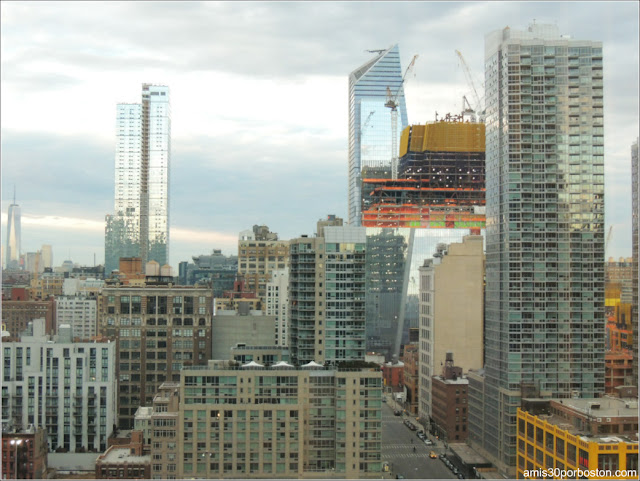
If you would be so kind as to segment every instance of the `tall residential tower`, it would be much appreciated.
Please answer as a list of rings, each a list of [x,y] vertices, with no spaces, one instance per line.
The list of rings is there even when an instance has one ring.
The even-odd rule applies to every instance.
[[[514,474],[517,444],[516,417],[521,398],[546,392],[557,398],[596,397],[604,392],[604,187],[603,58],[601,42],[577,40],[561,34],[556,26],[533,24],[525,31],[505,29],[492,32],[485,37],[486,130],[486,282],[484,404],[474,414],[484,419],[482,433],[471,432],[471,441],[485,449],[501,468]]]
[[[105,246],[105,270],[107,274],[118,267],[119,257],[141,257],[144,263],[155,259],[161,266],[167,264],[169,259],[169,181],[171,118],[168,87],[142,84],[142,104],[118,104],[116,122],[115,193],[115,213],[106,217]]]
[[[386,50],[377,51],[378,55],[352,72],[349,77],[349,175],[348,181],[349,225],[354,226],[361,226],[362,180],[366,178],[392,178],[391,159],[398,154],[392,151],[392,132],[390,108],[385,106],[387,99],[387,88],[396,99],[398,114],[397,138],[396,145],[399,145],[400,134],[408,124],[398,46],[394,45]]]

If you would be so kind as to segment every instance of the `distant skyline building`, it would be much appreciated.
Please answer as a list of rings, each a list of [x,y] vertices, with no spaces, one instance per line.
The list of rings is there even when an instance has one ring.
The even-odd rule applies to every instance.
[[[604,393],[604,177],[603,54],[601,41],[573,40],[569,35],[561,35],[557,26],[532,23],[525,32],[507,28],[489,33],[485,38],[486,128],[486,279],[484,404],[470,407],[475,419],[485,419],[481,433],[470,432],[470,441],[512,478],[515,474],[517,443],[517,411],[522,398],[547,392],[555,398],[598,397]]]
[[[43,244],[41,250],[41,260],[43,269],[48,268],[53,269],[53,257],[52,246],[47,244]]]
[[[105,243],[105,270],[107,275],[118,268],[119,257],[141,257],[144,266],[148,261],[155,260],[162,266],[169,262],[169,196],[171,141],[171,112],[169,100],[169,88],[165,86],[142,84],[142,102],[138,104],[118,104],[116,120],[115,190],[115,214],[106,216]]]
[[[399,145],[400,134],[408,124],[404,90],[402,84],[402,72],[398,45],[394,45],[386,50],[378,51],[378,55],[365,63],[351,73],[349,77],[349,153],[348,176],[348,202],[349,224],[353,226],[361,226],[362,180],[366,178],[391,178],[391,159],[399,153],[392,151],[391,109],[385,106],[387,99],[387,87],[396,97],[398,114],[397,137],[396,145]]]
[[[14,189],[14,194],[13,203],[9,205],[8,211],[7,228],[7,234],[5,252],[6,258],[5,265],[7,269],[16,269],[20,267],[21,245],[21,214],[20,207],[16,202]]]

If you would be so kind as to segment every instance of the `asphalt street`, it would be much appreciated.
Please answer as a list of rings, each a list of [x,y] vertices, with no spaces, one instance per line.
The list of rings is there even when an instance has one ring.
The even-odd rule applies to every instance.
[[[439,455],[446,450],[440,441],[436,441],[433,446],[428,446],[416,436],[416,432],[409,429],[403,422],[405,415],[399,416],[394,415],[394,404],[387,396],[387,402],[382,409],[382,462],[389,464],[391,478],[401,475],[408,479],[458,479],[455,475],[451,472],[439,458],[431,459],[428,454],[432,451]]]

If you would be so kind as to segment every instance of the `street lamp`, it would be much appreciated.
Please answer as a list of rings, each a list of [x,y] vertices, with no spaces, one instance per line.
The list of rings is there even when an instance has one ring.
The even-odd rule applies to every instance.
[[[18,446],[22,445],[23,440],[19,440],[13,439],[9,441],[11,445],[15,446],[14,455],[14,479],[18,479]]]

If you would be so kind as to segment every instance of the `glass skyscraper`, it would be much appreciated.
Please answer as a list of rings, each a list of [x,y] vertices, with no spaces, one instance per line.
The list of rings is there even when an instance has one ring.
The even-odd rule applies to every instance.
[[[105,270],[107,274],[118,267],[120,257],[142,257],[143,264],[155,259],[161,266],[169,262],[169,195],[170,131],[171,117],[168,87],[142,84],[142,104],[118,104],[116,123],[115,192],[115,214],[106,216],[105,251]]]
[[[18,269],[20,264],[21,234],[21,214],[20,207],[15,200],[15,191],[14,196],[13,203],[9,205],[8,212],[7,227],[6,250],[6,263],[5,265],[7,269]]]
[[[484,403],[470,407],[470,419],[483,420],[480,432],[471,425],[471,442],[485,449],[503,470],[512,471],[516,461],[516,412],[522,398],[547,393],[555,398],[596,397],[604,392],[604,198],[603,59],[601,42],[575,40],[560,34],[556,26],[532,24],[525,32],[507,28],[487,34],[485,41],[486,126],[486,278]]]
[[[396,145],[400,145],[400,135],[408,123],[402,79],[402,73],[398,46],[394,45],[388,49],[380,52],[377,56],[352,72],[349,77],[349,176],[348,180],[349,224],[353,226],[361,226],[362,178],[391,178],[391,159],[399,153],[392,151],[391,109],[385,106],[387,99],[387,87],[396,99],[398,113],[397,140]]]

